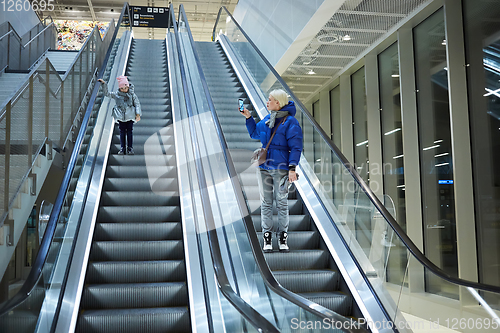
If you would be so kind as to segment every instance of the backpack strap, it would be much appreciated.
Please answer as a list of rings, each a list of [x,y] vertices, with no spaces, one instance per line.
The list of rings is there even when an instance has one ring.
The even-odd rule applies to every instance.
[[[274,137],[279,126],[283,123],[284,123],[287,117],[286,115],[282,120],[276,127],[266,146],[266,151],[267,151],[270,145],[270,144]]]

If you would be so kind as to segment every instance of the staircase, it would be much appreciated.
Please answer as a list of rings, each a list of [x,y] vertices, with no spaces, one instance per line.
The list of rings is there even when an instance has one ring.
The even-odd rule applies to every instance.
[[[351,296],[332,258],[326,248],[307,210],[293,185],[288,200],[290,215],[290,220],[288,236],[289,253],[278,252],[277,237],[273,236],[273,253],[264,253],[265,258],[277,281],[285,288],[342,315],[355,317],[357,313]],[[263,237],[261,228],[260,205],[260,199],[255,168],[251,167],[249,161],[251,153],[255,149],[260,147],[260,142],[251,139],[247,131],[244,118],[237,110],[237,98],[245,98],[247,107],[258,122],[258,116],[249,103],[249,99],[219,44],[210,42],[197,42],[196,47],[216,110],[240,180],[249,210],[262,247]],[[274,216],[278,212],[274,207]]]
[[[41,308],[46,296],[46,291],[52,282],[54,264],[58,258],[59,252],[67,226],[66,222],[69,214],[78,180],[85,159],[92,134],[103,97],[101,92],[96,99],[89,121],[82,144],[73,173],[56,228],[53,240],[50,246],[48,255],[42,270],[42,277],[39,283],[33,290],[30,295],[26,300],[7,315],[0,317],[0,332],[4,333],[17,332],[35,332],[39,318]],[[109,79],[111,66],[115,59],[118,44],[115,44],[111,51],[108,65],[103,76],[105,80]],[[2,75],[27,75],[25,74],[14,74],[8,73]],[[0,155],[0,161],[4,157]]]
[[[133,40],[126,74],[135,86],[135,91],[141,103],[143,115],[141,121],[134,125],[134,155],[119,155],[119,129],[115,127],[90,256],[77,326],[77,332],[104,332],[108,333],[145,332],[191,332],[181,222],[181,214],[175,163],[175,154],[168,81],[165,42],[156,40]]]
[[[46,56],[54,67],[54,68],[59,74],[63,75],[70,67],[77,56],[79,51],[56,50],[50,50],[46,52]]]

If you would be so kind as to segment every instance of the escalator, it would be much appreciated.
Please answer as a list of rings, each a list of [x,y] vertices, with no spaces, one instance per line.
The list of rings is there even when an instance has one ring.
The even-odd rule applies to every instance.
[[[181,216],[175,159],[173,128],[160,134],[159,130],[171,126],[170,99],[164,40],[133,40],[126,74],[135,86],[135,91],[141,103],[143,115],[133,130],[135,155],[117,155],[120,148],[119,131],[115,125],[105,176],[82,298],[76,332],[190,332],[190,326],[181,221]],[[160,147],[148,144],[148,138],[159,135],[164,145]],[[150,176],[164,172],[155,184],[156,192],[151,191]]]
[[[290,253],[278,252],[277,236],[273,235],[273,246],[274,252],[264,254],[266,261],[279,283],[285,288],[329,309],[341,315],[357,318],[361,316],[333,260],[323,244],[320,236],[298,192],[292,187],[288,199],[290,219],[288,238]],[[249,167],[249,152],[260,147],[260,141],[252,140],[249,135],[245,125],[245,119],[237,110],[237,98],[245,98],[248,110],[253,109],[246,94],[222,48],[218,43],[202,42],[197,42],[196,46],[211,95],[234,163],[242,186],[247,205],[262,247],[263,238],[261,224],[259,191],[256,180],[255,167]],[[273,218],[277,219],[277,212],[275,207]],[[256,113],[252,110],[252,115],[259,121]]]
[[[253,168],[249,168],[249,153],[260,145],[249,138],[243,118],[236,109],[237,98],[245,98],[247,106],[256,105],[253,116],[261,116],[262,104],[256,103],[255,91],[249,90],[248,82],[239,79],[241,73],[223,43],[200,43],[196,44],[223,134],[218,137],[212,127],[210,98],[203,102],[204,77],[198,79],[187,39],[189,27],[185,18],[178,26],[181,32],[176,33],[179,62],[169,62],[176,47],[162,41],[132,40],[126,73],[134,84],[143,110],[142,120],[134,126],[134,155],[120,156],[118,134],[116,127],[110,142],[101,139],[102,155],[95,154],[97,162],[102,156],[106,167],[104,180],[100,188],[95,232],[88,233],[82,228],[77,240],[93,235],[88,265],[80,265],[74,260],[81,248],[77,243],[68,276],[85,279],[77,316],[76,331],[81,332],[186,332],[195,327],[200,332],[294,331],[292,318],[316,321],[328,317],[312,317],[323,311],[318,304],[350,318],[382,319],[397,323],[400,319],[398,307],[392,308],[393,300],[385,299],[377,271],[363,261],[366,248],[356,249],[356,234],[366,234],[368,241],[376,238],[373,219],[387,213],[356,178],[356,173],[348,174],[360,184],[338,207],[349,213],[329,209],[329,198],[311,192],[306,181],[317,184],[304,158],[300,167],[302,181],[289,195],[290,219],[289,238],[290,252],[261,254],[262,234],[260,230],[260,202]],[[316,304],[308,303],[279,291],[262,269],[267,263],[281,285]],[[230,150],[230,161],[217,150],[218,139],[227,143]],[[66,294],[71,294],[66,285],[58,320],[66,321]],[[243,186],[226,186],[233,165],[238,172],[237,183]],[[189,246],[197,244],[199,259],[189,260]],[[189,74],[177,79],[167,76],[181,67]],[[203,271],[198,279],[197,292],[193,294],[193,274],[196,269]],[[205,331],[193,322],[202,314],[207,316]],[[367,318],[375,310],[384,309],[392,315]],[[408,243],[407,258],[417,252],[403,234],[402,239]],[[355,229],[352,234],[340,229],[353,220]],[[257,236],[244,231],[243,222],[257,230]],[[93,208],[90,201],[79,217],[84,224],[88,207]],[[94,180],[100,177],[93,175],[86,188],[92,193]],[[198,309],[196,301],[202,298],[207,311]],[[347,261],[338,260],[342,251],[350,253]],[[319,126],[313,122],[306,132],[318,131]],[[353,285],[352,281],[359,277],[365,285]],[[301,106],[302,125],[308,120]],[[90,151],[101,153],[100,147],[87,147]],[[174,105],[176,99],[184,99],[185,105]],[[333,155],[334,151],[325,145],[322,150]],[[370,216],[365,207],[380,214]],[[186,223],[196,231],[185,232]],[[242,191],[245,201],[240,201],[238,196]],[[228,297],[227,290],[232,288],[234,293]],[[349,260],[358,266],[348,267]],[[252,249],[244,243],[250,239]],[[152,144],[151,137],[161,144]],[[213,246],[217,237],[220,246]],[[342,236],[352,243],[342,242]],[[236,201],[231,196],[232,190],[236,195]],[[349,164],[339,157],[345,167]],[[128,54],[126,47],[121,54]]]
[[[263,254],[265,262],[254,253],[259,266],[268,264],[278,282],[288,289],[318,304],[349,317],[360,318],[361,322],[370,323],[366,328],[387,332],[411,332],[412,324],[402,311],[418,317],[420,314],[412,309],[411,303],[419,299],[421,293],[425,293],[423,274],[431,275],[444,283],[462,287],[469,292],[463,302],[468,304],[467,297],[471,296],[482,305],[478,309],[483,320],[500,324],[500,320],[491,307],[481,296],[486,295],[499,300],[500,287],[478,283],[451,276],[431,262],[412,241],[377,197],[361,178],[355,167],[349,162],[324,131],[226,8],[222,6],[213,30],[212,43],[196,43],[198,67],[203,68],[204,76],[214,106],[212,110],[214,122],[220,125],[219,131],[223,148],[228,150],[231,156],[226,163],[233,178],[237,178],[239,184],[233,186],[236,192],[242,192],[242,214],[251,215],[253,228],[247,228],[247,238],[256,230],[262,248],[262,236],[260,232],[259,197],[253,170],[248,170],[251,152],[261,144],[250,140],[244,120],[237,110],[237,98],[244,98],[254,118],[262,119],[266,115],[265,102],[270,91],[277,89],[284,89],[298,108],[296,116],[304,133],[304,152],[297,168],[301,177],[289,197],[290,223],[288,241],[291,252]],[[404,274],[400,281],[390,282],[386,279],[392,268],[388,266],[388,257],[396,255],[404,259]],[[438,312],[423,320],[447,322],[451,318]],[[450,304],[454,317],[464,317],[461,306]],[[418,290],[412,290],[407,283],[411,279]],[[473,319],[477,314],[470,311],[466,316]],[[430,301],[426,306],[435,307],[437,303]],[[232,162],[237,172],[230,171]],[[274,237],[273,249],[277,248]]]

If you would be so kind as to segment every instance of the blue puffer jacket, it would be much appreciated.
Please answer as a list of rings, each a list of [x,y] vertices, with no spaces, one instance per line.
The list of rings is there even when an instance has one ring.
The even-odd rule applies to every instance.
[[[289,113],[284,124],[280,125],[269,147],[267,157],[267,162],[259,166],[260,168],[267,169],[283,169],[288,170],[290,165],[298,165],[303,147],[303,135],[298,120],[294,117],[296,113],[296,109],[293,101],[290,101],[288,105],[284,106],[280,111],[288,111]],[[277,118],[275,121],[275,126],[272,130],[265,122],[271,117],[268,115],[258,123],[251,117],[246,120],[246,127],[252,139],[260,139],[263,148],[265,148],[274,130],[280,123],[283,118]]]

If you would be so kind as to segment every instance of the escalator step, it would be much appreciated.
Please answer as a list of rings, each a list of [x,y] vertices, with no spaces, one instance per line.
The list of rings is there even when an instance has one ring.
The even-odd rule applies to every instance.
[[[137,309],[87,310],[81,316],[78,327],[77,332],[82,333],[102,332],[111,333],[135,333],[139,332],[156,333],[162,333],[166,332],[173,333],[182,333],[191,331],[188,311],[186,307],[173,307],[169,308],[153,308]]]
[[[291,250],[295,250],[316,249],[319,247],[319,236],[318,232],[314,231],[289,231],[288,234],[288,238],[287,242]],[[257,232],[257,234],[261,248],[263,245],[263,232]],[[277,237],[273,237],[272,240],[273,244],[273,248],[278,249],[278,241]]]
[[[155,178],[153,179],[162,178],[175,178],[177,173],[176,167],[172,166],[153,166],[149,165],[146,169],[144,166],[123,165],[121,166],[109,166],[106,172],[106,177],[115,178],[126,178],[130,179],[141,178]],[[149,157],[143,158],[143,160],[148,158]],[[156,158],[157,155],[152,157]],[[128,158],[129,156],[125,157]]]
[[[344,316],[350,316],[352,309],[352,297],[349,296],[340,292],[318,292],[314,293],[300,293],[300,295],[312,301],[313,302],[321,305]]]
[[[182,227],[180,222],[173,222],[165,223],[158,222],[154,223],[98,223],[96,226],[94,241],[133,241],[148,240],[152,241],[161,240],[178,239],[182,239]]]
[[[125,165],[128,166],[140,166],[144,167],[145,157],[140,155],[127,155],[125,159],[123,156],[115,155],[110,155],[108,158],[108,165],[115,166]],[[147,166],[175,166],[176,162],[175,155],[165,155],[152,155],[148,156],[147,161],[146,159]]]
[[[114,284],[92,285],[85,288],[82,297],[82,304],[85,308],[98,309],[146,308],[161,307],[175,307],[187,304],[187,288],[185,282],[171,282],[169,283],[129,284]]]
[[[126,193],[115,191],[107,191],[102,193],[100,205],[105,206],[176,206],[180,205],[180,200],[177,192],[170,191],[153,193],[154,192],[138,192],[132,196]]]
[[[88,267],[86,284],[117,283],[152,283],[169,281],[172,282],[181,282],[186,280],[185,266],[183,260],[169,260],[167,261],[130,261],[126,262],[122,261],[116,262],[90,262]]]
[[[107,207],[99,207],[98,218],[99,222],[159,222],[177,222],[181,221],[181,215],[180,207],[147,207],[147,210],[142,207],[123,207],[109,206]]]
[[[149,179],[136,179],[114,178],[107,178],[104,180],[103,191],[151,191],[152,185]],[[155,185],[163,191],[176,191],[178,188],[177,179],[167,178],[161,178],[156,181]],[[118,156],[118,158],[126,159],[130,156]]]
[[[160,241],[103,241],[93,242],[89,260],[94,261],[122,261],[171,260],[183,260],[183,244],[181,240],[162,240]]]
[[[175,154],[174,149],[175,149],[173,145],[168,145],[160,146],[157,142],[156,136],[152,136],[152,140],[156,140],[151,144],[138,144],[136,141],[133,146],[135,155],[153,155],[164,154],[171,155]],[[121,147],[119,143],[115,144],[112,144],[110,148],[110,154],[117,154]],[[125,154],[122,158],[126,158]],[[135,134],[135,129],[134,132]]]
[[[276,251],[271,253],[264,253],[264,255],[271,271],[278,270],[293,270],[322,269],[327,267],[328,263],[328,254],[326,251],[317,249],[318,250],[301,250],[291,251],[288,253],[280,252]]]
[[[277,280],[282,286],[291,291],[297,293],[320,292],[324,290],[335,290],[338,286],[339,279],[338,272],[327,269],[325,270],[310,270],[288,271],[274,271],[273,273]]]

